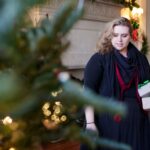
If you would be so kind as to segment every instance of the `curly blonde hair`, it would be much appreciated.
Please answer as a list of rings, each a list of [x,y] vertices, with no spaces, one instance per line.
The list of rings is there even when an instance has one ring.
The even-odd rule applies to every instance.
[[[112,51],[112,45],[111,41],[114,27],[119,25],[126,26],[129,28],[130,36],[132,32],[132,27],[130,22],[127,18],[123,17],[120,17],[112,21],[107,24],[104,30],[101,34],[98,40],[96,47],[96,51],[97,51],[102,54],[105,54],[111,51]]]

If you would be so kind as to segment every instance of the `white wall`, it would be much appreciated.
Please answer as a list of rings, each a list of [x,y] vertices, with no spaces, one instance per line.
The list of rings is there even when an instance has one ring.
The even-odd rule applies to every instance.
[[[95,51],[94,52],[96,42],[100,33],[100,29],[101,29],[105,26],[105,22],[92,21],[88,20],[80,20],[74,27],[71,31],[68,36],[68,38],[71,42],[71,46],[62,56],[62,60],[63,64],[71,69],[76,68],[84,68],[84,67],[87,62],[89,58]]]
[[[68,67],[69,70],[70,68],[73,73],[73,69],[83,71],[80,69],[83,69],[89,58],[94,52],[94,50],[98,36],[103,28],[107,22],[119,16],[120,16],[120,12],[121,6],[117,4],[113,4],[111,0],[104,1],[106,0],[97,0],[93,3],[89,0],[85,0],[85,13],[81,20],[77,22],[75,26],[73,28],[68,35],[69,40],[71,41],[71,45],[69,49],[62,55],[62,61],[64,65]],[[52,16],[59,7],[66,0],[47,0],[46,5],[36,8],[38,17],[39,20],[44,17],[47,13],[51,19]],[[79,73],[81,78],[83,77],[81,77],[83,73]]]

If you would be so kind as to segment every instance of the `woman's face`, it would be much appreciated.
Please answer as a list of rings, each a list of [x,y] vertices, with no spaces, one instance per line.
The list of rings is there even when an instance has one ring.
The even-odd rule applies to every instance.
[[[123,52],[127,51],[127,47],[129,43],[130,39],[129,27],[121,25],[118,25],[113,28],[113,33],[111,41],[114,48],[115,48],[121,52],[125,51]]]

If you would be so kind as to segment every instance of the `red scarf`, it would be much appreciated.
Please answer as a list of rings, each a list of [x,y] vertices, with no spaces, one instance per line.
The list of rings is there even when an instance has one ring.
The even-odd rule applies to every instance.
[[[116,63],[115,67],[116,73],[119,83],[121,90],[120,96],[120,100],[123,100],[123,95],[125,90],[129,89],[131,86],[132,82],[135,82],[136,88],[136,96],[139,103],[141,103],[141,99],[138,93],[138,81],[139,81],[137,72],[136,71],[134,72],[132,77],[130,81],[126,84],[123,80],[120,73],[117,63]]]

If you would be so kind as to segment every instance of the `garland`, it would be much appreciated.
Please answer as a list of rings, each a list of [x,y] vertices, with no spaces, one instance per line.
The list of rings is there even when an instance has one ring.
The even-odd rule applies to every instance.
[[[133,8],[134,7],[139,7],[139,4],[135,1],[137,0],[111,0],[114,1],[116,3],[123,5],[124,7],[128,7],[131,11]]]
[[[132,25],[133,30],[132,33],[132,38],[134,42],[138,42],[140,40],[142,41],[142,45],[141,52],[145,55],[147,55],[149,50],[147,39],[147,37],[141,32],[140,28],[139,17],[132,16],[131,18],[130,16],[130,20]],[[139,8],[141,6],[135,1],[137,0],[111,0],[114,2],[118,4],[120,4],[124,6],[125,8],[129,8],[130,11],[134,10],[133,9],[133,7]],[[92,0],[90,1],[94,2],[97,0]]]
[[[133,8],[134,7],[139,7],[139,4],[135,1],[137,0],[111,0],[114,2],[118,4],[120,4],[124,6],[124,7],[128,7],[131,11]],[[97,0],[91,0],[93,2]]]
[[[149,50],[148,41],[147,42],[147,38],[143,33],[143,40],[141,52],[145,55],[147,55]]]
[[[134,42],[138,41],[139,37],[139,26],[140,28],[139,19],[138,18],[134,18],[132,16],[130,20],[132,25],[133,30],[132,33],[132,37],[133,41],[136,41]]]

